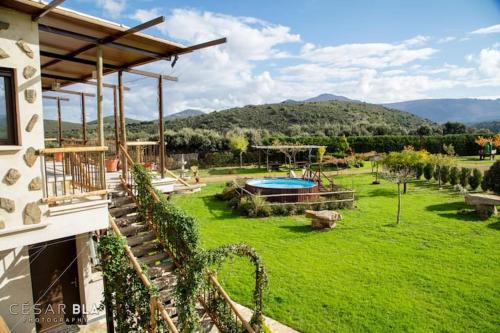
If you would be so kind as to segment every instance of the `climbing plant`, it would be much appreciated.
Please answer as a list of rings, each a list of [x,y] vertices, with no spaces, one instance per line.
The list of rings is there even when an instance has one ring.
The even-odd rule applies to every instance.
[[[198,300],[203,292],[213,287],[209,282],[208,276],[212,273],[213,268],[218,265],[228,257],[234,255],[248,257],[255,267],[255,286],[253,298],[255,304],[254,311],[251,321],[252,326],[260,333],[264,328],[262,309],[263,305],[262,299],[264,289],[267,283],[267,277],[262,261],[254,249],[246,245],[228,245],[206,251],[199,246],[199,233],[197,221],[170,203],[164,194],[154,189],[151,183],[151,177],[148,171],[140,165],[135,165],[132,170],[132,174],[135,184],[136,197],[138,201],[140,214],[147,218],[155,227],[158,237],[162,244],[179,266],[177,283],[175,289],[176,306],[179,314],[179,324],[182,332],[193,332],[198,329],[199,317],[196,307]],[[218,323],[223,327],[225,332],[235,332],[242,331],[242,327],[238,326],[228,308],[222,305],[223,299],[211,298],[209,304],[206,304],[212,312],[216,314]],[[158,200],[151,195],[153,191]]]
[[[103,269],[103,277],[106,282],[106,287],[104,291],[104,305],[110,305],[113,310],[113,317],[116,324],[114,329],[118,332],[147,332],[149,328],[150,318],[151,314],[149,304],[151,296],[157,296],[158,292],[154,286],[150,289],[146,288],[131,266],[124,249],[125,241],[111,232],[100,240],[98,250]]]

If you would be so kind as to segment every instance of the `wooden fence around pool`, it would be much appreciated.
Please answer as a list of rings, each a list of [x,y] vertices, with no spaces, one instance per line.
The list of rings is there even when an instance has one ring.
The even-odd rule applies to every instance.
[[[251,197],[259,197],[265,199],[269,202],[269,205],[285,205],[304,204],[308,205],[330,203],[344,203],[348,206],[353,205],[355,198],[355,191],[350,189],[344,189],[336,191],[325,191],[321,190],[317,192],[303,192],[285,193],[287,192],[279,193],[266,193],[256,192],[254,193],[243,186],[234,181],[234,184],[237,188],[238,193],[241,195],[247,195]]]

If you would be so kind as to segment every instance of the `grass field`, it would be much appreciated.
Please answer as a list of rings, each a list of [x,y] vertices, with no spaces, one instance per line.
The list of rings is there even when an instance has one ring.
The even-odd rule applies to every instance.
[[[500,323],[500,218],[494,217],[487,221],[480,221],[472,214],[458,215],[457,210],[467,208],[462,197],[448,190],[437,190],[435,186],[419,183],[410,185],[408,194],[403,197],[402,224],[395,226],[396,202],[396,185],[384,181],[379,186],[369,185],[373,179],[370,175],[340,176],[337,181],[355,186],[358,198],[356,210],[342,210],[345,219],[331,232],[312,232],[308,221],[304,216],[248,219],[234,214],[225,204],[214,199],[212,195],[222,190],[224,183],[212,183],[196,194],[174,197],[174,202],[199,220],[203,246],[208,248],[227,243],[246,243],[256,248],[263,258],[269,274],[269,290],[265,300],[265,313],[270,316],[302,332],[349,332],[454,331],[499,332]],[[250,306],[253,283],[250,264],[236,259],[225,266],[219,277],[234,300]]]

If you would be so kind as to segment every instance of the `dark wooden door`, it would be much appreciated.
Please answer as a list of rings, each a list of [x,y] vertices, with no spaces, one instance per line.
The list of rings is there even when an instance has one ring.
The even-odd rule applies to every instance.
[[[74,237],[68,237],[47,242],[39,243],[31,246],[29,251],[32,287],[33,291],[33,298],[37,332],[48,332],[62,326],[80,323],[82,318],[81,314],[73,314],[73,304],[81,304],[80,300],[79,289],[76,246]]]

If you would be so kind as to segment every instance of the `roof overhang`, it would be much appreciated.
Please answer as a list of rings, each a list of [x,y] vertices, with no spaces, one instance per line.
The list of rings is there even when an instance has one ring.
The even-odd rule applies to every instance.
[[[97,44],[103,49],[104,74],[109,74],[120,70],[142,65],[161,59],[169,60],[174,56],[196,50],[200,46],[187,47],[177,43],[145,34],[140,32],[124,33],[131,30],[127,27],[60,7],[55,7],[46,12],[42,17],[38,18],[39,28],[40,59],[42,71],[42,86],[44,90],[50,89],[56,82],[61,86],[82,82],[92,79],[97,60]],[[47,7],[45,3],[27,0],[9,0],[0,5],[31,15],[35,17]],[[217,41],[200,44],[204,47],[224,43],[226,38]],[[113,36],[121,36],[113,40]],[[82,49],[86,51],[78,52]]]

